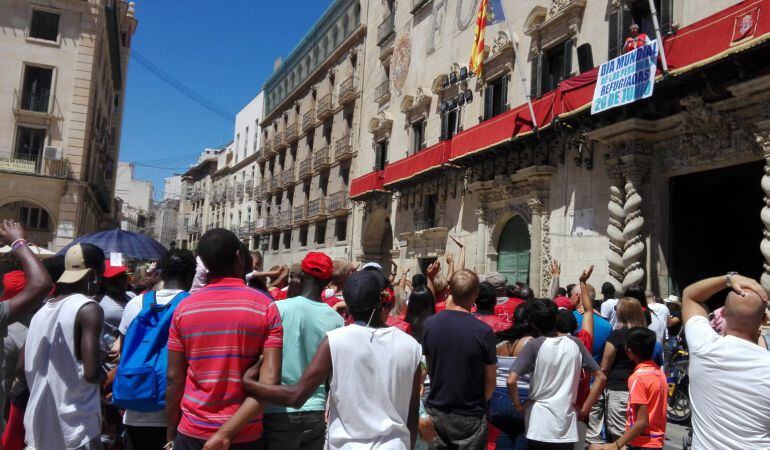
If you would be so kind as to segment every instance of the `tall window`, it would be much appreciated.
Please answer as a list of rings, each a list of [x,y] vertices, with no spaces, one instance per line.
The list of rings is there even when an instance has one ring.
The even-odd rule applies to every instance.
[[[46,130],[19,126],[17,130],[16,144],[13,158],[31,160],[36,160],[42,153],[45,140]]]
[[[48,230],[49,218],[47,211],[41,208],[27,207],[24,206],[19,208],[19,221],[25,228],[33,230]]]
[[[555,89],[561,81],[571,76],[572,66],[573,40],[569,39],[562,43],[542,52],[535,57],[532,61],[531,96],[538,97],[549,91]]]
[[[326,236],[326,221],[316,223],[315,231],[315,244],[324,244]]]
[[[415,122],[411,124],[412,132],[412,152],[416,153],[425,148],[425,134],[426,120],[422,119]]]
[[[337,219],[336,218],[335,227],[335,236],[337,241],[346,241],[347,223],[347,217],[342,217]]]
[[[452,110],[444,113],[441,117],[441,140],[449,140],[456,134],[458,129],[459,109],[456,108]]]
[[[59,32],[59,14],[46,11],[37,10],[33,10],[29,30],[29,37],[50,41],[57,41]]]
[[[388,142],[387,140],[383,140],[376,143],[375,152],[375,161],[374,170],[383,170],[387,164]]]
[[[436,209],[437,197],[435,193],[430,195],[426,195],[423,200],[423,212],[422,223],[416,224],[418,229],[427,229],[432,228],[436,226]]]
[[[487,120],[500,114],[508,110],[507,90],[508,90],[509,75],[506,75],[488,83],[484,91],[485,99],[484,120]]]
[[[625,40],[629,35],[630,24],[635,23],[640,26],[640,32],[647,34],[650,39],[656,39],[648,0],[624,0],[619,7],[611,11],[608,21],[609,34],[608,59],[613,59],[621,54]],[[664,36],[673,32],[673,0],[654,0],[661,32]]]
[[[283,232],[283,248],[286,249],[290,249],[291,247],[291,230],[287,230]]]
[[[49,108],[49,100],[51,92],[53,73],[53,69],[33,66],[25,66],[24,76],[21,99],[21,109],[38,112],[48,112]]]
[[[300,247],[306,247],[308,242],[308,226],[304,226],[299,229],[299,239]]]

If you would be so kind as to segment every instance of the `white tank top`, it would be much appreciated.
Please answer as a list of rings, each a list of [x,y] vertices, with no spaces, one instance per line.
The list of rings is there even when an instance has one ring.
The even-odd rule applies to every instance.
[[[411,336],[394,327],[376,329],[355,324],[327,332],[332,358],[332,374],[329,399],[329,421],[327,439],[327,449],[382,448],[401,450],[410,449],[410,435],[407,424],[414,375],[420,363],[421,347]]]
[[[75,322],[78,311],[93,300],[78,293],[55,302],[48,302],[33,316],[28,332],[25,350],[25,372],[30,391],[30,396],[24,419],[27,447],[39,450],[56,450],[75,449],[101,435],[101,414],[98,384],[88,383],[84,378],[83,364],[75,357]]]

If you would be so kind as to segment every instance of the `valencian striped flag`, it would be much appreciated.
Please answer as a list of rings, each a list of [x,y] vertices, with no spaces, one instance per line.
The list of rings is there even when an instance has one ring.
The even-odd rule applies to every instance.
[[[487,23],[488,0],[481,0],[479,6],[477,15],[473,46],[472,48],[469,66],[472,72],[480,76],[482,74],[485,44],[485,30]]]

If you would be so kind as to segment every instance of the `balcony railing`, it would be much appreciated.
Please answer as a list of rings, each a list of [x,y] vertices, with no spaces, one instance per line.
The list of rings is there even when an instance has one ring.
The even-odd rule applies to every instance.
[[[275,215],[268,215],[265,219],[265,229],[271,229],[277,227],[277,216]]]
[[[329,116],[333,113],[332,102],[332,98],[331,94],[327,94],[320,98],[317,104],[317,114],[318,120],[323,120]]]
[[[244,182],[245,190],[244,188],[246,200],[247,199],[251,199],[254,193],[254,184],[252,179],[246,179]]]
[[[437,226],[435,219],[422,217],[415,220],[414,224],[415,230],[424,230],[433,228]]]
[[[377,44],[381,45],[389,38],[394,34],[394,14],[390,13],[380,24],[377,29]]]
[[[280,212],[279,219],[279,227],[282,228],[287,228],[291,226],[292,211],[290,209],[286,209],[286,210]]]
[[[302,128],[303,132],[313,128],[313,127],[315,123],[315,112],[313,111],[308,111],[303,115],[302,124]]]
[[[260,198],[264,197],[269,191],[268,182],[264,181],[259,184],[255,186],[256,194],[255,192],[255,197]]]
[[[276,174],[269,179],[269,182],[268,187],[270,192],[272,192],[280,189],[281,187],[280,179],[280,174]]]
[[[287,144],[289,145],[297,141],[299,136],[297,123],[295,122],[287,126],[285,133],[285,139]]]
[[[272,141],[268,139],[263,142],[261,149],[262,157],[264,158],[268,158],[272,153]]]
[[[6,172],[32,174],[60,178],[71,178],[72,174],[68,158],[54,159],[45,158],[41,155],[7,154],[0,153],[0,172]]]
[[[273,145],[276,151],[280,151],[281,149],[286,148],[286,143],[284,137],[284,132],[282,131],[276,134],[274,138],[274,142]]]
[[[318,171],[329,167],[330,163],[329,152],[329,146],[325,145],[313,153],[313,170]]]
[[[295,174],[294,167],[292,166],[284,169],[282,173],[282,186],[285,188],[294,184],[295,180]]]
[[[328,213],[333,214],[336,212],[345,212],[350,208],[349,204],[348,193],[345,191],[339,191],[329,196],[328,207]]]
[[[355,100],[357,93],[357,81],[354,76],[350,76],[341,83],[339,90],[338,98],[338,102],[343,105]]]
[[[56,97],[51,94],[50,90],[14,90],[14,98],[13,109],[16,114],[26,114],[30,116],[35,116],[48,119],[54,117],[54,108],[57,104]]]
[[[324,197],[311,201],[308,206],[308,219],[318,219],[326,216],[326,200]]]
[[[312,168],[311,164],[312,164],[311,158],[307,158],[299,162],[299,178],[304,179],[312,175]]]
[[[340,161],[342,160],[351,159],[353,155],[353,151],[350,142],[350,136],[346,135],[336,141],[335,146],[335,152],[334,154],[335,160]]]
[[[300,205],[302,206],[297,206],[293,208],[293,222],[296,224],[301,223],[307,221],[307,215],[308,205]]]
[[[375,88],[375,101],[378,103],[383,103],[389,100],[391,95],[390,84],[390,79],[386,79]]]
[[[250,234],[248,224],[247,224],[239,227],[239,231],[238,236],[241,237],[245,237],[249,235]]]
[[[187,233],[190,234],[195,233],[199,233],[201,230],[200,226],[197,224],[192,224],[187,227]]]

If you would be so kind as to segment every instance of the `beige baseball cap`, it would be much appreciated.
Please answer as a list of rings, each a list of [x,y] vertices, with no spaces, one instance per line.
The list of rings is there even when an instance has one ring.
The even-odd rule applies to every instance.
[[[86,264],[83,248],[79,243],[69,248],[65,254],[65,261],[64,259],[65,270],[57,282],[60,283],[76,283],[92,271]]]

